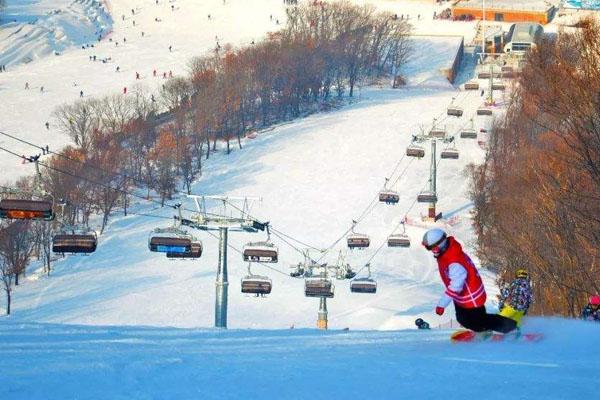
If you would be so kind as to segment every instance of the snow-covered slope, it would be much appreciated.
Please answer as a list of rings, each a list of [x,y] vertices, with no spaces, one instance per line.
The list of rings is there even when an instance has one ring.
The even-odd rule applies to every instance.
[[[600,325],[559,319],[539,320],[530,322],[531,329],[544,333],[547,338],[537,343],[496,343],[450,344],[449,331],[323,332],[312,330],[282,330],[278,331],[238,330],[225,331],[135,327],[89,327],[62,325],[0,323],[0,369],[3,375],[0,395],[2,399],[240,399],[481,399],[534,399],[553,400],[597,398],[597,372],[600,367]]]
[[[431,311],[441,291],[433,259],[418,245],[424,227],[407,227],[414,244],[410,249],[378,249],[405,215],[415,222],[426,209],[415,203],[415,197],[427,184],[430,161],[409,159],[403,156],[412,136],[422,126],[428,130],[434,117],[454,135],[473,113],[479,101],[478,93],[460,93],[441,76],[439,69],[451,63],[459,43],[456,38],[420,38],[414,40],[415,54],[406,69],[409,85],[403,89],[363,89],[358,96],[359,101],[340,110],[313,116],[275,128],[244,144],[244,149],[227,156],[221,153],[211,157],[202,178],[194,187],[193,193],[261,196],[264,202],[252,211],[258,219],[271,221],[275,228],[303,242],[319,248],[326,248],[340,237],[371,202],[381,188],[385,177],[391,177],[402,198],[396,207],[377,203],[355,229],[371,235],[373,245],[368,250],[350,252],[346,259],[357,269],[372,258],[374,276],[380,282],[376,296],[350,294],[347,281],[337,281],[336,298],[329,302],[330,326],[366,329],[394,329],[411,326],[416,316],[426,317],[433,323],[447,322],[450,317],[433,317]],[[207,248],[200,261],[170,261],[146,249],[147,234],[154,227],[167,225],[168,221],[139,216],[115,217],[95,253],[88,257],[71,257],[57,264],[52,277],[29,282],[15,292],[14,317],[20,320],[92,324],[161,325],[185,327],[213,326],[214,278],[218,252],[216,239],[204,233],[198,233]],[[274,238],[281,250],[280,261],[272,270],[260,265],[253,268],[253,273],[268,274],[273,280],[273,293],[265,299],[242,296],[239,279],[248,272],[238,253],[230,252],[229,327],[277,328],[314,326],[318,301],[303,297],[303,280],[289,278],[289,266],[303,260],[299,252]],[[479,160],[483,153],[474,141],[458,139],[458,146],[462,152],[460,160],[441,160],[438,178],[439,211],[454,214],[449,229],[465,242],[471,237],[465,179],[462,172],[467,163]],[[461,120],[445,117],[445,110],[452,97],[465,106],[466,114]],[[265,236],[232,233],[230,243],[238,249],[246,242]],[[346,245],[343,240],[323,258],[332,264]],[[165,216],[173,215],[171,209],[149,211],[147,204],[138,204],[137,211]],[[493,284],[489,276],[487,282],[493,294]],[[189,201],[184,200],[187,208],[193,208]]]

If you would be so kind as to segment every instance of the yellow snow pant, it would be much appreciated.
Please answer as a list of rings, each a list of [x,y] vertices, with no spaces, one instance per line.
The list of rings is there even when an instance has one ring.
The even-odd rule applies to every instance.
[[[517,326],[520,327],[522,318],[524,315],[524,311],[520,311],[516,310],[510,306],[508,305],[504,305],[504,306],[500,312],[499,315],[509,318],[517,322]]]

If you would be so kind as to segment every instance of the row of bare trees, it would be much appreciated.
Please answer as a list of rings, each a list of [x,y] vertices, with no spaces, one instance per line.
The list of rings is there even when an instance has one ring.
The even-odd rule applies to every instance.
[[[499,269],[501,283],[512,278],[517,268],[528,268],[533,277],[537,301],[532,310],[537,313],[576,316],[587,301],[588,295],[600,293],[600,104],[600,27],[595,20],[585,20],[576,33],[560,33],[556,38],[544,40],[530,55],[504,121],[495,127],[486,163],[471,170],[472,194],[476,209],[475,224],[478,232],[480,255],[485,262]]]

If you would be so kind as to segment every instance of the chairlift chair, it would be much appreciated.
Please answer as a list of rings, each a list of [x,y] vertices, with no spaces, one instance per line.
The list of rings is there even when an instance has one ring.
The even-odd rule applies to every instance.
[[[399,201],[399,195],[397,192],[389,190],[383,190],[379,192],[379,201],[388,204],[397,204]]]
[[[441,151],[441,158],[444,159],[458,159],[459,157],[459,150],[455,148],[447,148]]]
[[[421,158],[425,156],[425,151],[423,147],[416,145],[412,144],[407,147],[406,151],[406,155],[410,157],[416,157]]]
[[[84,232],[76,233],[69,233],[64,231],[55,235],[52,240],[52,251],[55,253],[60,253],[87,254],[95,252],[97,245],[97,237],[95,232],[91,231],[83,233]]]
[[[486,106],[480,106],[477,110],[477,115],[482,115],[489,116],[493,115],[493,113],[492,109]]]
[[[354,278],[350,283],[350,289],[352,293],[356,293],[375,294],[377,290],[377,285],[376,281],[370,278]]]
[[[475,129],[471,128],[465,128],[461,130],[460,135],[461,138],[470,139],[477,139],[477,132]]]
[[[353,279],[350,283],[350,289],[352,293],[361,293],[372,294],[376,293],[377,289],[377,285],[376,281],[371,278],[370,264],[365,265],[368,269],[368,276],[366,277]]]
[[[417,202],[422,203],[435,203],[438,201],[436,193],[431,191],[424,191],[417,195]]]
[[[455,105],[450,105],[447,109],[447,115],[452,116],[461,117],[463,114],[463,108]]]
[[[166,257],[170,259],[196,259],[201,257],[203,250],[203,246],[201,241],[191,241],[191,248],[190,252],[179,253],[177,252],[167,252]]]
[[[272,280],[265,276],[255,275],[251,273],[250,266],[249,262],[248,269],[248,275],[241,279],[241,292],[248,294],[253,294],[257,296],[263,296],[271,293],[272,287]]]
[[[42,220],[49,221],[54,218],[53,206],[53,202],[48,200],[36,200],[14,199],[2,199],[0,202],[0,218],[7,219],[34,220]]]
[[[446,136],[446,131],[444,128],[440,128],[434,127],[430,130],[429,135],[430,137],[437,138],[445,138]]]
[[[148,244],[150,251],[155,252],[172,253],[170,254],[179,253],[190,253],[191,251],[192,237],[184,231],[174,228],[158,228],[150,233]]]
[[[479,90],[479,83],[476,81],[469,81],[464,84],[464,89],[467,90]]]
[[[274,244],[269,241],[262,241],[260,242],[251,242],[245,245],[243,249],[243,261],[256,262],[278,263],[278,248]]]
[[[334,285],[330,279],[326,278],[318,277],[320,278],[309,278],[305,279],[305,297],[317,297],[334,298]]]
[[[389,236],[387,241],[388,247],[401,247],[406,248],[410,247],[410,240],[409,236],[404,233],[399,233],[401,234],[392,234]]]
[[[495,81],[492,85],[492,90],[497,90],[504,91],[506,87],[504,83],[500,82],[496,83]]]
[[[347,244],[348,248],[352,249],[356,248],[360,249],[369,247],[370,243],[370,239],[368,235],[357,233],[351,233],[347,238]]]

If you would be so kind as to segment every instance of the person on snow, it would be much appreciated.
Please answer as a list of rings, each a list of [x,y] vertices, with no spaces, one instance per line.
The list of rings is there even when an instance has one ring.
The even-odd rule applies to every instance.
[[[517,322],[517,326],[520,327],[522,318],[527,312],[533,301],[533,295],[528,273],[525,269],[518,269],[515,274],[515,278],[508,287],[503,288],[501,291],[499,302],[500,315],[514,320]]]
[[[589,296],[589,302],[583,309],[581,313],[581,319],[588,321],[600,322],[600,296],[596,295]]]
[[[419,318],[415,320],[415,324],[419,330],[428,330],[430,329],[430,325],[422,319],[420,318]]]
[[[434,255],[438,265],[438,271],[446,289],[435,309],[436,314],[441,316],[450,302],[454,302],[457,321],[464,327],[476,332],[493,331],[508,333],[517,327],[516,321],[497,314],[488,314],[485,307],[486,293],[482,280],[474,264],[468,255],[464,252],[460,243],[453,237],[446,234],[442,229],[434,228],[427,231],[423,236],[422,245]]]

